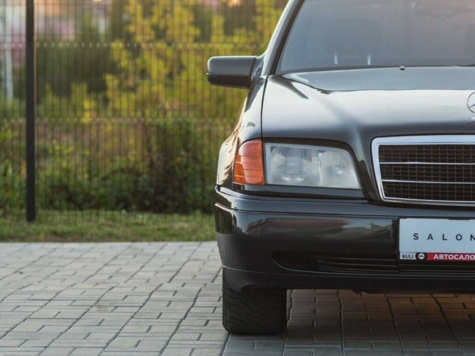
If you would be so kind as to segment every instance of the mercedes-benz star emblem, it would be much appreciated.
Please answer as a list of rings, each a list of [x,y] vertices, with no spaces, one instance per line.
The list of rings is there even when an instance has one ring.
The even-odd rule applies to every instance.
[[[475,114],[475,93],[472,93],[468,99],[468,104],[467,104],[470,111],[474,112]]]

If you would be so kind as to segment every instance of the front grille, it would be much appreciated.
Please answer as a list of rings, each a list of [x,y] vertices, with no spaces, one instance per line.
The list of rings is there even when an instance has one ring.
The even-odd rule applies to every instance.
[[[381,164],[381,172],[383,179],[402,181],[415,181],[447,183],[455,182],[466,183],[472,183],[475,176],[475,165],[464,165],[464,166],[441,164],[427,164],[429,165],[414,164],[409,166],[402,164]]]
[[[381,162],[402,162],[406,163],[411,162],[440,163],[460,163],[475,162],[475,141],[473,145],[449,145],[445,144],[413,145],[390,145],[380,146],[379,156],[380,155]]]
[[[471,202],[475,200],[475,186],[466,184],[455,185],[451,184],[416,183],[394,182],[383,183],[386,196],[391,197],[404,199],[434,201],[448,201]]]
[[[383,200],[390,201],[451,205],[472,205],[475,201],[475,136],[421,136],[414,137],[380,138],[373,141],[373,157],[375,164],[375,170],[379,188]]]

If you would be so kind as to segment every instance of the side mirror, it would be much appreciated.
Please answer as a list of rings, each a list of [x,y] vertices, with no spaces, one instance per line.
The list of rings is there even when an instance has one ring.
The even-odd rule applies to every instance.
[[[208,71],[207,75],[209,83],[216,85],[240,88],[249,88],[252,81],[252,72],[257,59],[257,57],[251,56],[224,56],[220,57],[213,57],[208,60]]]

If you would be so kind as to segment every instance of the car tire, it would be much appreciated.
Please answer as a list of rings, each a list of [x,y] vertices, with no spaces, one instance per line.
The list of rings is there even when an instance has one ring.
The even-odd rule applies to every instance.
[[[287,320],[286,313],[286,290],[276,289],[252,288],[242,290],[238,292],[230,288],[223,273],[223,296],[222,300],[223,312],[223,326],[229,332],[235,334],[253,335],[266,334],[275,334],[280,333],[285,330]]]

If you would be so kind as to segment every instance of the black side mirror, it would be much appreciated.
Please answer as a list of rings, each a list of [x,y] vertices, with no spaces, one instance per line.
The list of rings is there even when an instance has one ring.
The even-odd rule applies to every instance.
[[[248,88],[251,86],[253,69],[257,59],[257,57],[251,56],[224,56],[220,57],[213,57],[208,60],[208,71],[207,75],[209,83],[216,85],[243,88]]]

